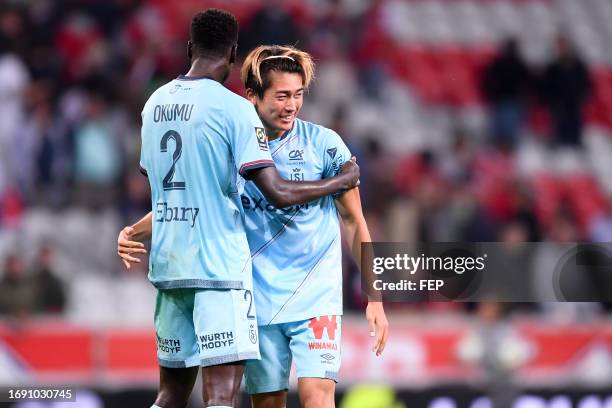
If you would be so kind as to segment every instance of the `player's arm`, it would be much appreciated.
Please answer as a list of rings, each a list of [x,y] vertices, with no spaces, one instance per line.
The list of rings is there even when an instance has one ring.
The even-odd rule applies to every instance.
[[[336,199],[337,207],[343,223],[347,241],[350,246],[353,257],[361,270],[361,244],[364,242],[371,242],[370,234],[362,210],[359,192],[359,188],[353,188]],[[376,342],[373,350],[378,356],[383,352],[388,338],[388,322],[384,310],[382,301],[369,301],[366,311],[366,316],[370,333],[370,336],[376,336]]]
[[[142,241],[150,240],[152,235],[152,212],[150,212],[137,222],[131,226],[127,226],[120,231],[117,242],[118,242],[118,246],[117,253],[128,270],[130,268],[132,263],[141,263],[140,259],[132,255],[137,254],[146,254],[146,250]]]
[[[266,167],[253,170],[249,173],[249,178],[252,179],[265,196],[272,204],[278,208],[282,208],[293,205],[309,202],[325,196],[330,195],[348,190],[358,185],[359,179],[359,168],[354,158],[344,164],[337,176],[332,177],[317,181],[289,181],[282,178],[274,166]]]

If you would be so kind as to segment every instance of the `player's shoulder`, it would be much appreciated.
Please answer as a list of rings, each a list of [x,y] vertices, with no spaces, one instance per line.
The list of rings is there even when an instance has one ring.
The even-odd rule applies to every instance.
[[[171,80],[157,88],[148,98],[144,105],[143,112],[147,110],[148,108],[164,98],[169,92],[175,84],[175,80]]]
[[[250,101],[243,97],[224,87],[224,94],[225,106],[227,110],[238,114],[251,113],[255,112],[253,104]]]
[[[296,133],[301,134],[305,136],[312,141],[315,145],[324,145],[337,140],[341,138],[338,133],[333,130],[322,125],[296,118],[295,123],[296,129]]]

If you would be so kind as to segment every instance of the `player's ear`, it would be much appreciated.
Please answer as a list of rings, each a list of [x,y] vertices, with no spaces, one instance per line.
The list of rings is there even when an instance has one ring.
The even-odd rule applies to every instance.
[[[237,43],[233,45],[230,52],[230,58],[229,63],[231,64],[235,63],[237,56]]]
[[[256,103],[256,99],[257,95],[255,91],[251,88],[247,88],[246,91],[246,96],[249,101],[255,105]]]
[[[187,43],[187,51],[188,59],[191,61],[193,54],[193,43],[189,40]]]

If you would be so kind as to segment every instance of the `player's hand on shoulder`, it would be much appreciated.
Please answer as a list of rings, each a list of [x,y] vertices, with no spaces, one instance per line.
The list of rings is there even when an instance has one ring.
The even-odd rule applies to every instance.
[[[384,310],[382,302],[369,302],[366,309],[366,315],[370,337],[374,337],[376,338],[374,347],[372,348],[372,352],[375,352],[377,356],[380,356],[385,348],[388,337],[389,329],[389,325]]]
[[[360,170],[355,157],[352,157],[349,161],[345,162],[340,169],[339,176],[346,178],[347,182],[347,189],[353,188],[359,185]]]
[[[140,263],[141,259],[131,256],[135,254],[146,254],[147,252],[143,243],[131,240],[134,232],[134,228],[127,226],[121,230],[118,236],[117,243],[117,253],[128,270],[130,268],[132,263]]]

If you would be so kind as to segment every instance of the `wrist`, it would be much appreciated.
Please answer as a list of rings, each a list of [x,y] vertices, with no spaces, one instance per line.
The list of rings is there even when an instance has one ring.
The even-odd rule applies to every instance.
[[[337,177],[337,188],[336,193],[342,192],[348,190],[350,185],[350,178],[348,175],[344,174],[339,174]]]

